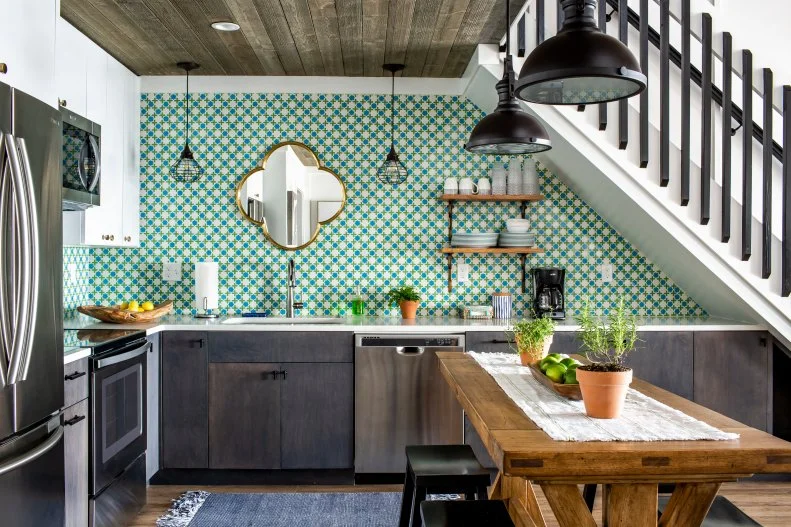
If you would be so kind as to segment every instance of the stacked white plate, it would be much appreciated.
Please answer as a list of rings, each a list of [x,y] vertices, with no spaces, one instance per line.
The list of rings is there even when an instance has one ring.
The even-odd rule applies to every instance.
[[[495,232],[471,232],[467,233],[463,232],[453,233],[451,240],[451,247],[485,248],[497,246],[499,234]]]
[[[520,218],[507,218],[506,221],[506,228],[507,232],[512,233],[527,233],[530,228],[530,224],[529,220]]]
[[[499,234],[499,246],[504,247],[533,247],[536,243],[535,233],[513,233],[504,231]]]

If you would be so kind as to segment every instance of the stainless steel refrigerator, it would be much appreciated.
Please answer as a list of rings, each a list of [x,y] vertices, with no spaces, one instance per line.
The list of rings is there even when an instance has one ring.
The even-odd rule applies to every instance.
[[[0,248],[0,511],[4,511],[0,523],[6,527],[57,526],[64,523],[64,454],[61,410],[63,403],[62,255],[60,151],[62,124],[57,110],[26,94],[0,83]]]

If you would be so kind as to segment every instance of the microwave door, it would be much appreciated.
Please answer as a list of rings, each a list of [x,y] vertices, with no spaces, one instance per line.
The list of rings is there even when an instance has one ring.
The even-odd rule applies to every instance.
[[[87,135],[87,143],[90,148],[90,154],[87,161],[90,163],[90,167],[88,181],[86,187],[89,192],[93,192],[95,189],[100,179],[101,169],[101,158],[99,150],[99,146],[95,136],[91,135]]]

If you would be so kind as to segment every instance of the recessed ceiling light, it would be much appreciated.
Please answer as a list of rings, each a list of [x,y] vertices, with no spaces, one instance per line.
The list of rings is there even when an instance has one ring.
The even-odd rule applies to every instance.
[[[219,31],[236,31],[240,29],[239,25],[233,22],[227,21],[222,21],[218,22],[211,23],[212,28]]]

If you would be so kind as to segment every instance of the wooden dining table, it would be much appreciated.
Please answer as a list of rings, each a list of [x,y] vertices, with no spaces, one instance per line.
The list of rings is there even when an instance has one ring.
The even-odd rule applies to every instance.
[[[739,439],[719,441],[577,442],[552,440],[516,405],[489,374],[468,354],[442,352],[437,354],[441,372],[500,470],[490,492],[490,499],[503,499],[516,526],[545,526],[545,511],[540,508],[536,496],[536,485],[541,488],[558,523],[564,527],[597,526],[580,490],[580,484],[597,484],[603,487],[602,524],[610,526],[699,526],[704,519],[722,484],[759,473],[791,473],[791,443],[755,429],[638,379],[634,380],[631,387],[665,404],[721,430],[739,434]],[[658,517],[658,484],[676,484],[663,513]]]

